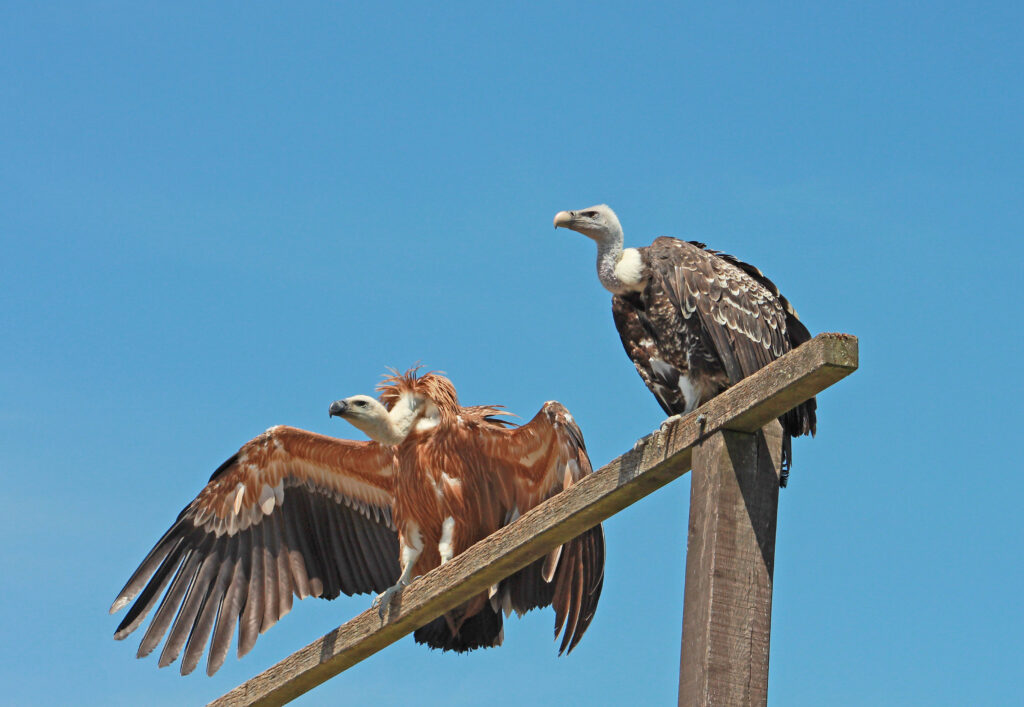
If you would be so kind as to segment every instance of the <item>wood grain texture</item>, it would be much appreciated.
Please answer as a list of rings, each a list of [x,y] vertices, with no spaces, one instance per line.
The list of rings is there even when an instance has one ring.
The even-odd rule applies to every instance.
[[[678,704],[687,706],[728,705],[766,705],[767,693],[773,570],[783,431],[776,420],[757,433],[725,431],[715,434],[694,448],[686,567],[684,612]]]
[[[286,703],[397,640],[556,547],[690,470],[691,448],[701,440],[725,429],[752,432],[849,374],[857,368],[857,338],[846,334],[822,334],[762,369],[669,426],[640,440],[634,449],[618,457],[587,478],[535,508],[410,585],[393,600],[389,614],[382,622],[374,609],[366,611],[211,703],[215,705],[278,705]]]

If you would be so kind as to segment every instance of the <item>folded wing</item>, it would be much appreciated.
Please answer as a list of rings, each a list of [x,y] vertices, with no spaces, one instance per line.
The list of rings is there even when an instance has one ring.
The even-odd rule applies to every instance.
[[[153,548],[113,602],[111,614],[134,602],[114,635],[119,641],[138,628],[154,605],[157,609],[139,647],[138,658],[150,654],[170,629],[159,660],[160,668],[172,663],[184,649],[181,674],[192,672],[210,642],[207,673],[212,675],[224,662],[237,621],[239,658],[251,650],[257,638],[291,609],[292,596],[334,598],[339,595],[382,591],[396,582],[399,574],[397,535],[391,517],[395,468],[392,452],[377,443],[342,440],[280,425],[251,440],[216,470],[208,483]]]
[[[704,348],[715,353],[732,385],[752,374],[810,338],[810,334],[789,302],[760,270],[732,256],[708,249],[701,243],[685,243],[672,238],[660,237],[648,249],[654,275],[683,319],[690,320],[694,315],[699,322]],[[784,486],[791,461],[791,437],[816,433],[816,400],[812,398],[779,417],[785,431],[781,482]]]

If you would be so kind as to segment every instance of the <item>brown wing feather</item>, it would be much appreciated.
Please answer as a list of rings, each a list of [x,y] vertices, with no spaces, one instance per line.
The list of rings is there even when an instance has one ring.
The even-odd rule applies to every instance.
[[[567,409],[558,402],[546,402],[531,422],[515,429],[481,428],[478,434],[479,442],[492,462],[492,469],[511,482],[513,497],[507,501],[519,515],[593,472],[580,429]],[[512,608],[521,613],[550,603],[556,612],[555,638],[564,630],[560,652],[571,651],[582,637],[594,616],[603,584],[604,560],[604,537],[602,525],[598,524],[549,554],[524,568],[505,581]],[[555,563],[553,574],[545,565]]]
[[[343,593],[381,592],[395,582],[399,575],[397,535],[391,517],[395,468],[392,451],[375,443],[337,439],[280,425],[251,440],[218,469],[205,487],[148,554],[112,604],[111,614],[135,601],[114,635],[121,640],[137,628],[164,594],[140,645],[139,658],[151,653],[170,630],[159,663],[163,668],[185,650],[180,671],[185,675],[196,667],[212,633],[207,671],[211,675],[224,663],[236,622],[239,627],[238,656],[250,651],[257,637],[290,610],[293,596],[333,598]]]
[[[704,330],[713,342],[714,349],[733,384],[750,375],[791,348],[786,332],[786,313],[779,300],[771,291],[731,261],[696,245],[671,238],[662,237],[655,240],[650,249],[653,273],[662,280],[668,295],[685,316],[695,312]]]
[[[710,352],[727,375],[729,384],[735,384],[809,339],[810,335],[789,302],[760,270],[732,256],[708,249],[701,243],[687,243],[674,238],[660,237],[647,250],[652,276],[651,291],[662,288],[674,307],[687,322],[684,337],[690,337],[689,349],[693,352]],[[782,481],[784,486],[791,461],[790,437],[816,432],[816,401],[812,398],[780,417],[786,434],[784,442]],[[700,327],[693,327],[695,314]],[[695,368],[693,357],[686,363]]]

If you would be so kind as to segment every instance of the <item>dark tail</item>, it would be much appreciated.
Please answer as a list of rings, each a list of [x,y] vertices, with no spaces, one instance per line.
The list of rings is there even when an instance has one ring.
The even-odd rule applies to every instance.
[[[780,486],[785,487],[787,483],[792,459],[792,437],[797,436],[809,435],[814,436],[816,432],[816,398],[811,398],[783,415],[779,420],[783,428],[782,468],[780,474]],[[777,294],[786,312],[786,322],[788,337],[793,348],[807,342],[812,338],[807,328],[799,319],[795,310],[784,296]]]
[[[455,608],[449,615],[443,615],[413,632],[415,641],[435,649],[446,651],[467,652],[475,649],[501,645],[503,637],[503,621],[501,613],[494,610],[488,602],[479,612],[464,620],[457,633],[453,635],[445,616],[449,616],[455,619],[454,623],[458,624],[459,612],[463,607]]]

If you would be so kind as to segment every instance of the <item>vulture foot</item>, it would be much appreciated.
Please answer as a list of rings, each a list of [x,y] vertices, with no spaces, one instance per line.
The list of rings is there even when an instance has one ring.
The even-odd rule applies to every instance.
[[[681,418],[683,416],[676,414],[667,418],[661,423],[660,428],[660,433],[664,434],[670,426]]]
[[[400,579],[396,584],[388,588],[382,593],[377,596],[372,603],[371,608],[378,608],[378,613],[381,620],[384,620],[385,614],[388,609],[392,598],[397,593],[399,593],[410,583]]]

